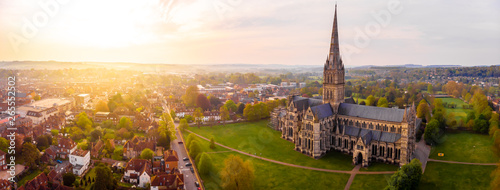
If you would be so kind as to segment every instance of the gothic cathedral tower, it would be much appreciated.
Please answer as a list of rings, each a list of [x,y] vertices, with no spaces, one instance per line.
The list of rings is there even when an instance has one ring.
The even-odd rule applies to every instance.
[[[330,103],[333,108],[339,107],[339,104],[344,102],[344,92],[345,86],[344,78],[345,72],[341,57],[340,58],[339,45],[338,33],[337,24],[337,5],[335,5],[335,9],[333,27],[330,47],[330,51],[324,66],[323,87],[323,103]]]

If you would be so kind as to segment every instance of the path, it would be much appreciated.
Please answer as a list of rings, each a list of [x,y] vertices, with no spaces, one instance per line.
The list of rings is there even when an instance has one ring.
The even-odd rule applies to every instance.
[[[494,166],[495,166],[499,163],[478,163],[462,162],[452,161],[442,160],[428,159],[428,161],[439,162],[447,163],[458,164],[475,165]]]
[[[350,177],[344,189],[345,190],[349,190],[350,187],[355,177],[361,166],[359,163],[358,165],[356,165],[354,169],[351,171],[354,173],[351,173]]]
[[[420,141],[416,144],[415,153],[415,158],[417,158],[422,164],[422,170],[424,174],[426,166],[428,160],[431,149],[431,147],[425,144],[424,135],[422,135],[422,137]]]
[[[305,169],[319,171],[334,173],[339,173],[350,174],[354,173],[361,174],[392,174],[396,172],[394,171],[365,171],[363,172],[351,170],[352,171],[336,170],[326,169],[297,165],[283,162],[267,158],[262,157],[245,152],[226,146],[219,143],[215,142],[215,144],[222,147],[241,154],[255,158],[278,164],[292,167]],[[186,131],[195,135],[207,141],[211,141],[209,139],[204,137],[189,130],[186,130]]]

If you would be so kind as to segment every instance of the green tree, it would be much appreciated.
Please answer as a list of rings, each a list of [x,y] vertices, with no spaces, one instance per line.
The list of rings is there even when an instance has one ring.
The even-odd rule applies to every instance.
[[[223,106],[221,106],[220,109],[219,113],[220,113],[221,120],[223,121],[223,125],[225,126],[225,123],[228,119],[229,121],[229,112],[227,107]]]
[[[199,141],[193,140],[195,141],[190,142],[189,151],[189,156],[194,159],[195,158],[202,152],[202,150],[198,142]]]
[[[468,103],[469,103],[472,97],[470,93],[467,93],[464,98],[464,101]]]
[[[439,132],[440,130],[438,121],[434,119],[431,119],[431,120],[427,125],[424,131],[424,139],[427,144],[436,145],[438,141],[439,137]]]
[[[189,126],[187,120],[185,119],[181,119],[180,121],[179,128],[182,132],[183,131],[187,129],[188,129]]]
[[[96,109],[96,112],[108,112],[110,111],[107,103],[101,100],[95,105]]]
[[[256,121],[260,119],[260,115],[254,105],[248,104],[247,106],[246,104],[243,114],[244,118],[245,117],[250,121]]]
[[[413,159],[410,163],[404,165],[394,174],[392,176],[389,182],[389,185],[384,189],[389,190],[413,190],[418,189],[418,187],[420,180],[422,176],[422,166],[421,162],[417,159]]]
[[[113,176],[111,169],[105,165],[101,163],[95,167],[95,173],[96,175],[94,184],[93,182],[94,190],[103,190],[116,189],[118,185],[117,181]]]
[[[430,94],[434,94],[434,92],[432,84],[428,84],[427,89],[427,90],[429,93]]]
[[[215,142],[213,136],[210,140],[210,147],[211,149],[215,149]]]
[[[198,94],[196,101],[196,105],[201,108],[205,111],[206,111],[210,110],[211,104],[207,97],[203,94]]]
[[[119,122],[117,126],[118,129],[120,129],[124,128],[128,130],[129,131],[133,130],[133,128],[132,130],[133,124],[130,118],[126,117],[122,117]]]
[[[182,97],[182,99],[185,104],[185,105],[190,107],[195,106],[197,95],[198,97],[198,90],[197,86],[189,86],[186,90],[185,94]]]
[[[170,115],[172,119],[175,119],[176,117],[176,112],[174,110],[170,110]]]
[[[241,115],[242,114],[243,114],[245,108],[245,104],[241,103],[239,103],[238,106],[237,112],[236,113]]]
[[[40,135],[42,136],[38,136],[36,140],[37,144],[36,142],[37,145],[36,145],[39,150],[42,151],[49,147],[52,143],[52,136],[48,135]]]
[[[123,160],[123,148],[118,148],[114,150],[112,157],[113,160],[117,160],[119,161]]]
[[[185,144],[188,149],[190,147],[190,143],[195,140],[196,140],[197,137],[192,133],[190,133],[185,139]]]
[[[224,108],[225,106],[228,110],[229,111],[234,112],[238,111],[238,107],[237,106],[234,102],[235,101],[229,100],[227,100],[224,105]]]
[[[144,159],[148,159],[149,160],[153,158],[154,154],[154,153],[151,149],[147,148],[143,150],[142,151],[140,155],[140,158]]]
[[[196,108],[194,113],[193,114],[195,118],[196,124],[197,122],[198,127],[200,127],[200,125],[203,121],[204,116],[203,111],[203,109],[201,108]]]
[[[6,153],[8,152],[8,147],[10,146],[9,144],[10,142],[6,139],[2,137],[0,137],[0,150]]]
[[[90,134],[90,138],[91,136],[90,140],[91,142],[95,142],[101,138],[103,136],[101,130],[95,129],[97,130],[93,130]]]
[[[29,167],[29,168],[33,168],[36,166],[36,162],[39,160],[40,156],[40,151],[36,148],[37,147],[29,142],[27,142],[22,145],[22,156],[25,162],[25,165]]]
[[[213,166],[212,160],[210,156],[207,153],[203,152],[199,158],[198,169],[201,174],[206,175],[212,170]]]
[[[430,112],[429,107],[427,103],[424,99],[422,99],[419,104],[417,108],[417,117],[419,118],[426,119],[424,120],[429,121],[430,117]]]
[[[221,180],[223,189],[227,189],[248,190],[253,189],[254,181],[255,180],[254,171],[252,164],[248,159],[245,163],[239,156],[231,155],[224,161],[225,166],[222,170],[220,176],[221,174]]]
[[[76,177],[73,173],[69,172],[68,173],[64,173],[63,176],[63,183],[65,186],[69,186],[69,187],[73,186],[74,181],[75,183]]]
[[[381,97],[377,103],[377,107],[387,107],[385,108],[389,107],[389,105],[387,99],[384,97],[382,97],[382,99]]]
[[[365,101],[366,103],[366,105],[371,106],[375,106],[375,97],[372,95],[371,95],[367,97]]]

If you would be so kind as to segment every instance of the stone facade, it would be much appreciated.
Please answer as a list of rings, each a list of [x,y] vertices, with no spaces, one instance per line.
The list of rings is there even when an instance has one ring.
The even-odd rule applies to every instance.
[[[416,127],[420,125],[421,120],[416,118],[415,105],[404,109],[384,108],[353,104],[352,97],[348,102],[344,98],[344,66],[340,57],[338,45],[337,18],[335,9],[334,23],[330,51],[324,69],[323,90],[323,97],[307,98],[293,95],[289,96],[287,108],[277,108],[271,115],[271,124],[273,128],[282,132],[282,138],[294,142],[295,150],[315,158],[320,158],[330,151],[339,151],[353,156],[353,164],[361,164],[364,168],[374,161],[403,165],[409,162],[415,149]]]

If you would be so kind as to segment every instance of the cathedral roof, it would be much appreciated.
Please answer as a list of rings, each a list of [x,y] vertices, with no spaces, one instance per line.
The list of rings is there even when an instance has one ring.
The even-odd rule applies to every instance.
[[[404,110],[406,109],[400,109],[388,108],[378,107],[359,105],[353,104],[341,103],[338,109],[338,113],[341,115],[351,116],[370,119],[395,122],[402,122],[404,117]]]
[[[364,144],[368,144],[373,140],[384,142],[393,143],[397,141],[401,138],[401,134],[386,132],[384,132],[376,130],[364,129],[351,126],[344,126],[345,133],[343,134],[356,137],[361,137],[364,143]]]
[[[311,110],[316,117],[316,118],[321,119],[326,118],[333,115],[333,112],[330,104],[328,103],[320,105],[312,107],[311,106]]]
[[[316,106],[321,104],[323,103],[321,99],[311,98],[306,98],[299,96],[294,96],[293,99],[294,104],[298,111],[306,110],[310,107]]]

